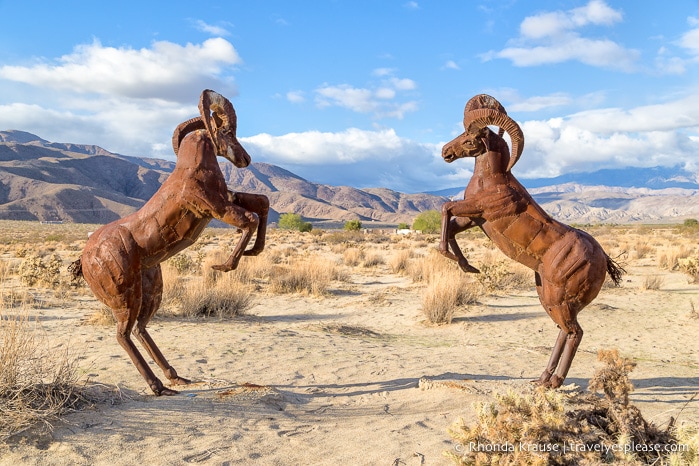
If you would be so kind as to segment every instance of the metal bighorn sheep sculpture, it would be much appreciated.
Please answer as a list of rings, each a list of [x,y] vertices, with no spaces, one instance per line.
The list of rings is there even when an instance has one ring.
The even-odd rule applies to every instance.
[[[466,104],[464,115],[465,132],[443,147],[442,158],[449,163],[464,157],[476,157],[473,175],[465,191],[464,200],[447,202],[443,205],[440,251],[444,256],[456,261],[464,272],[479,273],[478,269],[470,265],[457,244],[455,235],[473,227],[480,227],[499,249],[510,258],[534,270],[536,287],[541,304],[560,330],[547,366],[537,383],[550,388],[558,388],[565,379],[583,335],[583,331],[577,321],[577,314],[598,295],[607,273],[618,286],[624,271],[603,250],[596,240],[588,234],[554,220],[544,211],[511,173],[511,169],[522,153],[524,140],[523,134],[517,123],[509,117],[501,104],[491,96],[482,94],[474,97]],[[513,141],[511,154],[503,137],[505,130]],[[487,127],[496,126],[500,128],[497,134]]]
[[[216,156],[224,157],[240,168],[248,166],[251,159],[236,137],[237,118],[232,105],[226,98],[211,90],[204,90],[199,101],[200,116],[180,124],[173,133],[173,146],[177,159],[175,169],[149,201],[137,212],[100,228],[90,236],[80,258],[70,266],[75,278],[83,276],[96,297],[111,308],[117,323],[117,339],[156,395],[173,395],[179,392],[164,387],[139,352],[131,339],[132,331],[173,386],[191,382],[179,376],[163,356],[147,331],[146,326],[161,304],[163,285],[160,263],[193,244],[213,217],[242,230],[242,235],[227,261],[212,268],[225,272],[235,269],[242,255],[255,256],[264,249],[269,202],[266,196],[228,191]],[[251,249],[244,250],[256,231],[256,239]]]

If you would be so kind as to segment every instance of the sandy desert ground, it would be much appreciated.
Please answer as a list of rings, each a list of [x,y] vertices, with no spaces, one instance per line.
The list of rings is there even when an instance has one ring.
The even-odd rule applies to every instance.
[[[426,264],[457,278],[464,274],[433,251],[439,239],[429,235],[401,237],[390,234],[298,233],[271,231],[268,248],[262,256],[242,260],[257,264],[248,283],[253,299],[244,315],[230,318],[177,316],[168,300],[150,326],[151,334],[178,373],[195,381],[173,397],[154,397],[114,337],[114,327],[98,320],[100,306],[86,288],[57,291],[46,287],[21,285],[17,269],[29,254],[59,254],[65,265],[79,255],[88,226],[42,225],[25,231],[21,223],[2,226],[5,241],[2,249],[4,313],[7,317],[24,312],[38,318],[49,345],[58,351],[68,346],[79,358],[79,370],[95,400],[91,407],[65,415],[51,430],[36,428],[23,431],[0,444],[0,464],[76,465],[151,464],[262,464],[266,465],[317,464],[404,465],[452,464],[442,453],[456,448],[446,429],[462,416],[468,423],[475,420],[474,402],[492,401],[495,393],[532,390],[530,380],[540,376],[558,331],[539,304],[530,273],[525,273],[529,284],[496,282],[478,292],[476,303],[458,306],[450,324],[436,325],[427,322],[422,303],[429,283],[415,271]],[[618,254],[627,271],[622,288],[604,287],[597,299],[578,316],[585,335],[562,391],[584,390],[597,365],[597,351],[615,348],[638,363],[631,376],[636,388],[631,397],[646,419],[662,427],[674,416],[678,424],[699,422],[699,283],[689,283],[688,275],[673,267],[675,258],[699,255],[698,233],[674,227],[600,226],[588,229],[613,257]],[[272,291],[271,274],[316,267],[323,263],[327,289],[307,292]],[[468,234],[459,240],[475,265],[489,264],[522,273],[514,264],[492,248],[482,235]],[[194,261],[237,240],[231,230],[207,230],[199,246],[186,251]],[[165,279],[195,281],[168,270]]]

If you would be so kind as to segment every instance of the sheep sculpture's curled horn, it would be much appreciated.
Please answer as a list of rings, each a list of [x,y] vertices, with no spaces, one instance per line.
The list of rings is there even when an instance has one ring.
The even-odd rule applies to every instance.
[[[510,171],[521,156],[524,146],[524,137],[521,128],[506,112],[503,106],[494,98],[481,93],[468,101],[464,113],[465,132],[444,146],[442,152],[443,159],[449,163],[464,157],[475,157],[475,165],[473,175],[465,191],[463,200],[446,202],[443,206],[440,251],[444,256],[457,262],[464,272],[479,273],[464,256],[454,236],[472,227],[479,227],[506,256],[533,269],[536,288],[541,304],[560,330],[547,367],[536,382],[544,386],[554,388],[559,387],[566,377],[584,332],[577,321],[577,314],[598,295],[608,273],[617,286],[624,271],[609,257],[595,239],[587,233],[554,220],[539,206]],[[504,132],[508,133],[512,142],[511,152],[503,138]],[[499,126],[498,133],[491,131],[488,126]]]

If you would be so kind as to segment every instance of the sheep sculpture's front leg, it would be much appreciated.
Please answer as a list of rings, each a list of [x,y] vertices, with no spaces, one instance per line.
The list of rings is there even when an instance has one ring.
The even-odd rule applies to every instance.
[[[455,236],[459,233],[480,225],[482,222],[468,216],[462,216],[457,214],[468,212],[468,205],[465,201],[452,201],[444,204],[442,210],[442,225],[440,245],[439,249],[441,254],[450,259],[456,261],[461,269],[467,273],[481,273],[478,269],[469,264],[457,242]]]

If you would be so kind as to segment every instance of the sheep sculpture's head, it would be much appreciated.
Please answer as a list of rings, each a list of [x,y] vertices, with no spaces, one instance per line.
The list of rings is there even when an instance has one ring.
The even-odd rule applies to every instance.
[[[236,137],[237,123],[236,113],[230,101],[216,92],[208,89],[202,92],[199,104],[200,116],[182,123],[175,129],[172,140],[174,152],[177,154],[182,141],[188,133],[197,130],[206,130],[216,150],[216,155],[226,158],[239,168],[247,167],[251,163],[251,158]]]
[[[465,106],[463,124],[466,131],[444,146],[442,152],[442,156],[445,161],[450,163],[459,158],[468,157],[476,157],[483,154],[487,151],[485,139],[489,136],[490,130],[488,126],[499,126],[498,134],[501,138],[505,131],[509,134],[512,142],[511,155],[507,170],[510,171],[521,155],[524,143],[523,132],[517,123],[508,116],[503,106],[494,98],[485,94],[479,94],[470,99]]]

